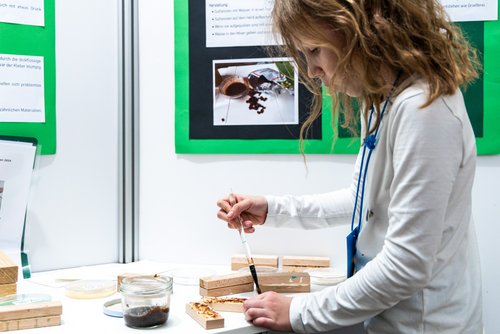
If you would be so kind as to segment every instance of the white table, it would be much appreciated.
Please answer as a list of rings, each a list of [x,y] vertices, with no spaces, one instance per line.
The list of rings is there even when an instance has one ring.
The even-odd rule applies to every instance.
[[[51,295],[53,300],[61,300],[63,307],[62,322],[60,326],[15,331],[20,334],[41,333],[62,333],[66,334],[93,333],[97,334],[104,333],[137,333],[138,329],[129,328],[124,323],[124,319],[107,316],[103,312],[103,304],[107,301],[121,297],[118,293],[109,297],[93,299],[73,299],[65,296],[65,287],[70,280],[81,279],[115,280],[119,274],[128,273],[151,274],[169,271],[180,268],[184,270],[209,270],[218,275],[230,273],[229,267],[219,266],[196,266],[179,264],[167,264],[148,261],[140,261],[135,263],[123,264],[109,264],[60,270],[33,274],[31,279],[23,280],[18,282],[18,294],[31,293],[41,293]],[[189,285],[176,283],[175,276],[171,301],[169,318],[165,326],[147,330],[156,332],[181,334],[212,333],[222,333],[245,334],[266,332],[266,329],[257,327],[246,321],[241,313],[223,312],[222,314],[225,320],[224,328],[206,330],[185,313],[185,305],[189,302],[200,300],[198,282]],[[360,326],[334,332],[340,334],[359,333]],[[249,297],[256,294],[255,292],[242,294],[237,296]],[[320,288],[313,285],[313,290]]]

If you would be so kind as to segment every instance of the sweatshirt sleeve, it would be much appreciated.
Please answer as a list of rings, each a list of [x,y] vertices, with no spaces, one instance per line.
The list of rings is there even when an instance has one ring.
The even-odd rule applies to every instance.
[[[282,196],[265,195],[268,202],[268,211],[265,226],[311,229],[325,228],[348,223],[351,217],[355,198],[360,159],[360,155],[358,155],[350,187],[326,193],[300,196],[294,196],[290,195]]]
[[[447,205],[461,162],[463,142],[461,122],[440,98],[425,108],[419,108],[425,100],[425,96],[408,98],[393,108],[385,139],[392,153],[391,162],[394,174],[390,189],[390,199],[388,211],[388,229],[382,249],[375,258],[356,274],[339,285],[315,293],[294,298],[291,305],[290,316],[294,331],[301,333],[324,331],[361,322],[372,317],[410,297],[427,285],[431,278],[433,264],[441,242]]]

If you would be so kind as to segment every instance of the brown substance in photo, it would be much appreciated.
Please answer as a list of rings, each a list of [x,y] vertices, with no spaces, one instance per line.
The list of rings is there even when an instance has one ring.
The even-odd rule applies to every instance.
[[[221,83],[219,87],[220,92],[225,95],[232,98],[240,98],[248,94],[249,85],[247,79],[241,77],[235,76],[231,76],[225,78]]]
[[[238,82],[235,82],[228,85],[225,90],[225,95],[232,96],[237,96],[242,94],[246,92],[247,88],[247,86],[242,83]]]
[[[245,102],[249,104],[249,110],[256,110],[257,114],[261,114],[265,111],[266,107],[262,104],[261,105],[260,101],[265,102],[267,99],[267,97],[263,97],[261,92],[251,89],[249,93],[249,99]]]

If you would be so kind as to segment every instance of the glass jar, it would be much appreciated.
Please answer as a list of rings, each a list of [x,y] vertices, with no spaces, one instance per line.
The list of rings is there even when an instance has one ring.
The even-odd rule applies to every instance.
[[[120,289],[122,300],[123,315],[126,325],[137,328],[153,327],[157,327],[165,324],[169,316],[170,300],[172,289],[172,278],[167,276],[131,276],[123,279],[120,285]]]

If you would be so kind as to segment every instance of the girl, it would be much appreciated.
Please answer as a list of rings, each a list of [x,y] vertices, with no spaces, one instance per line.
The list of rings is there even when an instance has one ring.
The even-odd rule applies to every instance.
[[[218,217],[236,229],[241,216],[245,232],[252,233],[257,225],[311,228],[323,228],[342,223],[351,223],[352,232],[348,237],[348,279],[339,285],[314,293],[292,298],[268,292],[249,299],[244,305],[246,318],[254,324],[271,329],[304,333],[322,332],[364,321],[367,333],[478,333],[482,331],[482,312],[480,267],[471,211],[471,195],[476,163],[475,139],[460,88],[478,76],[477,56],[457,27],[453,26],[436,0],[276,0],[273,11],[273,27],[282,39],[286,53],[295,59],[306,85],[316,97],[310,117],[304,124],[300,137],[321,111],[321,83],[325,84],[344,117],[346,126],[356,129],[356,119],[360,118],[363,141],[354,170],[351,188],[324,194],[301,196],[259,196],[233,195],[218,201]],[[349,103],[351,97],[357,99],[361,117],[356,117]]]

